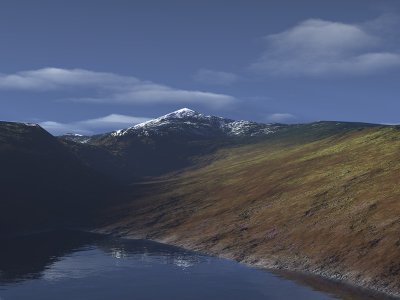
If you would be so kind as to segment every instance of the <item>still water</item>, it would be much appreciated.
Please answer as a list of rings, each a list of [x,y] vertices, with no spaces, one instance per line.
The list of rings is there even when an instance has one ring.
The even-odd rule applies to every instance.
[[[128,240],[78,232],[61,231],[0,240],[0,300],[33,299],[57,299],[90,300],[94,299],[177,300],[205,299],[210,300],[224,299],[229,300],[242,299],[251,300],[282,299],[379,299],[377,297],[335,287],[327,288],[324,284],[305,283],[297,279],[290,280],[272,273],[247,267],[232,261],[199,254],[171,246],[144,240]]]

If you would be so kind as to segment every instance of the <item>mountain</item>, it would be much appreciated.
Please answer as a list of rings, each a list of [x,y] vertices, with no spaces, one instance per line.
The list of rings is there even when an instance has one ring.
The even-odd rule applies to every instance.
[[[74,151],[79,158],[93,168],[126,183],[140,180],[145,177],[152,176],[157,176],[181,169],[192,165],[196,157],[213,152],[222,147],[248,142],[273,134],[287,127],[287,125],[273,124],[265,124],[247,121],[239,121],[213,116],[207,116],[187,108],[184,108],[154,119],[128,128],[90,137],[85,137],[68,134],[58,138],[64,142]],[[71,145],[71,141],[77,143]]]
[[[0,163],[1,167],[0,180],[1,199],[0,204],[0,233],[17,231],[45,229],[56,225],[61,226],[66,223],[70,224],[88,220],[90,213],[89,207],[95,210],[101,206],[107,194],[113,190],[113,183],[101,174],[87,167],[66,147],[57,139],[36,124],[30,124],[6,122],[0,122]]]
[[[159,117],[133,126],[125,129],[121,129],[110,133],[95,135],[91,137],[73,133],[68,133],[59,137],[61,139],[81,143],[97,144],[99,140],[103,140],[111,136],[118,138],[129,136],[132,137],[154,137],[179,135],[192,138],[194,137],[201,138],[232,137],[251,137],[267,135],[275,132],[287,126],[282,124],[266,124],[242,120],[235,120],[214,116],[205,115],[187,108],[183,108]]]
[[[128,183],[140,181],[147,177],[159,176],[171,172],[176,172],[188,167],[195,165],[199,158],[207,154],[213,153],[219,149],[253,143],[263,140],[281,139],[285,137],[293,142],[317,139],[337,133],[342,133],[359,128],[375,126],[371,124],[343,122],[321,122],[306,124],[285,125],[281,124],[266,124],[247,121],[237,121],[215,116],[207,116],[187,108],[183,108],[155,119],[127,128],[104,134],[95,135],[91,137],[70,134],[59,137],[80,160],[92,168],[123,183]]]
[[[168,136],[178,134],[191,137],[196,136],[205,138],[226,136],[229,137],[243,137],[267,135],[280,129],[283,125],[264,124],[248,121],[237,121],[220,117],[204,115],[200,113],[187,108],[183,108],[160,117],[134,126],[127,129],[119,130],[111,133],[111,135],[116,137],[129,136]]]

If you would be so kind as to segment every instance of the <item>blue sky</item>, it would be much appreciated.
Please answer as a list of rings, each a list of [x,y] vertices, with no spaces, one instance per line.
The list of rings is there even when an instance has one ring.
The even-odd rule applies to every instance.
[[[89,134],[123,128],[183,107],[188,107],[204,113],[263,122],[308,122],[318,120],[339,120],[381,123],[400,123],[399,79],[400,67],[400,2],[395,0],[300,1],[282,0],[213,1],[97,0],[76,1],[40,0],[36,1],[4,0],[0,2],[0,120],[37,122],[56,135],[70,131]]]

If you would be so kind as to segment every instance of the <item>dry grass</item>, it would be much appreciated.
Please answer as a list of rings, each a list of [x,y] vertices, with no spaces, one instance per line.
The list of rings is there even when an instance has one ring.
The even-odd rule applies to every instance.
[[[118,232],[130,236],[151,238],[223,256],[258,265],[308,271],[326,276],[342,279],[356,284],[396,293],[400,293],[400,171],[400,133],[396,127],[380,127],[352,131],[348,133],[329,137],[320,140],[289,145],[279,140],[218,151],[210,163],[160,181],[137,186],[137,194],[132,202],[114,211],[114,222],[105,227],[108,231]]]

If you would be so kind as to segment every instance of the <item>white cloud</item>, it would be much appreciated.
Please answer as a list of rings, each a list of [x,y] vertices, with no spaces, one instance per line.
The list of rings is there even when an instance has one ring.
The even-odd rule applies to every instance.
[[[116,114],[110,114],[110,115],[103,117],[79,121],[67,123],[64,123],[52,121],[45,121],[38,124],[51,133],[55,135],[61,135],[67,133],[76,133],[86,135],[91,135],[97,132],[106,132],[129,127],[135,124],[141,123],[149,120],[149,118],[142,117],[138,117]]]
[[[194,76],[194,80],[200,83],[203,83],[213,85],[229,85],[234,83],[238,81],[239,80],[239,76],[235,74],[227,72],[217,71],[206,69],[199,69]]]
[[[193,91],[174,89],[165,86],[157,85],[142,85],[134,87],[129,90],[114,93],[112,96],[76,98],[68,99],[71,101],[93,103],[104,103],[127,104],[165,103],[182,104],[191,104],[195,103],[200,104],[205,104],[214,107],[220,107],[234,102],[236,100],[232,97],[227,95],[198,91]]]
[[[261,58],[251,66],[253,70],[271,75],[296,76],[300,75],[317,76],[330,74],[351,75],[365,75],[392,68],[400,67],[400,53],[385,49],[385,41],[370,29],[371,24],[347,24],[316,19],[309,19],[290,29],[277,34],[270,35],[265,38],[266,44],[266,49]]]
[[[295,116],[289,113],[275,113],[267,116],[266,120],[267,122],[278,123],[292,123],[296,118]]]
[[[97,72],[81,69],[42,68],[44,69],[19,72],[14,74],[0,74],[0,89],[35,91],[42,92],[60,90],[65,90],[74,91],[88,94],[83,97],[81,95],[67,99],[71,101],[95,103],[138,104],[170,103],[203,104],[214,107],[218,107],[233,103],[235,98],[228,95],[208,92],[177,89],[164,85],[142,80],[135,77],[102,72]]]
[[[115,89],[120,87],[144,83],[146,83],[134,77],[122,76],[113,73],[97,72],[81,69],[42,68],[42,69],[18,72],[14,74],[0,74],[0,88],[7,89],[47,91],[65,88],[88,87],[97,87],[107,89]]]

